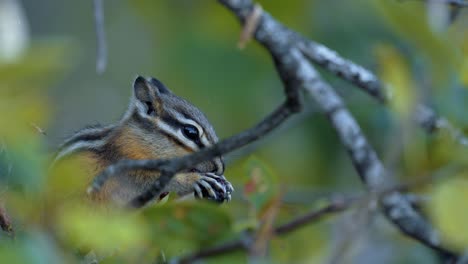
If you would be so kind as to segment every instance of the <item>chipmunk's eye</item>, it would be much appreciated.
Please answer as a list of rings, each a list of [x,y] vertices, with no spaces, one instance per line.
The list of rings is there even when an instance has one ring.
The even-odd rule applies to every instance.
[[[182,131],[183,135],[187,138],[195,141],[199,139],[199,133],[198,129],[194,126],[189,124],[187,124],[182,127]]]

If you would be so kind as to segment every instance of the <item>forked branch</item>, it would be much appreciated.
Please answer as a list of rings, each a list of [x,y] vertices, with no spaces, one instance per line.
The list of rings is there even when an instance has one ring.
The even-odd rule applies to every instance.
[[[386,188],[388,177],[388,173],[373,148],[368,142],[356,121],[344,104],[342,99],[327,82],[323,81],[309,61],[312,61],[347,81],[353,83],[378,100],[384,103],[391,99],[380,80],[370,71],[341,57],[336,52],[305,38],[281,24],[266,12],[262,11],[256,17],[255,39],[267,49],[272,57],[279,75],[284,85],[286,101],[254,127],[220,142],[213,146],[190,155],[169,160],[157,160],[123,161],[111,166],[97,177],[92,188],[97,191],[108,178],[120,171],[139,169],[160,171],[162,175],[148,191],[131,202],[131,207],[141,207],[158,195],[177,172],[202,162],[227,153],[253,142],[266,135],[276,128],[293,114],[301,110],[301,90],[309,94],[327,116],[347,151],[362,181],[370,192],[378,192]],[[442,245],[437,232],[432,227],[412,206],[405,196],[397,192],[392,192],[381,199],[382,208],[387,217],[391,221],[404,233],[449,258],[456,258],[456,253]],[[414,119],[429,133],[442,129],[448,129],[456,140],[463,144],[467,142],[464,136],[444,119],[440,118],[430,108],[420,105]],[[220,0],[218,1],[232,11],[244,25],[254,11],[259,12],[250,0]],[[242,245],[232,244],[227,246],[231,249]],[[224,249],[212,249],[218,253]]]

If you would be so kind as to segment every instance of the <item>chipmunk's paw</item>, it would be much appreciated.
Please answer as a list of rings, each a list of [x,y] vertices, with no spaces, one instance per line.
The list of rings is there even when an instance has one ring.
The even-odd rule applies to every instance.
[[[195,197],[199,198],[203,198],[215,201],[221,203],[225,201],[231,201],[231,194],[234,190],[231,183],[226,180],[223,176],[216,175],[211,173],[207,173],[202,176],[202,178],[197,181],[194,185],[194,189]]]

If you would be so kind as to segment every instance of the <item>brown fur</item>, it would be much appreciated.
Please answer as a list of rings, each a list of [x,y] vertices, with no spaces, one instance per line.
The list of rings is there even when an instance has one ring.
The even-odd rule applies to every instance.
[[[85,154],[88,158],[89,166],[97,169],[92,174],[97,175],[108,166],[112,163],[122,159],[129,159],[138,160],[171,158],[177,156],[182,156],[189,153],[186,149],[181,147],[170,139],[165,138],[155,139],[154,137],[148,138],[137,128],[127,124],[119,129],[111,139],[103,152],[113,152],[112,155]],[[160,176],[159,172],[137,171],[133,171],[120,175],[116,175],[106,182],[99,192],[92,195],[92,200],[100,202],[105,202],[112,201],[118,204],[123,205],[143,192]],[[193,192],[193,184],[202,177],[197,173],[178,173],[171,181],[164,190],[182,196],[189,194]],[[109,160],[110,155],[114,158]]]

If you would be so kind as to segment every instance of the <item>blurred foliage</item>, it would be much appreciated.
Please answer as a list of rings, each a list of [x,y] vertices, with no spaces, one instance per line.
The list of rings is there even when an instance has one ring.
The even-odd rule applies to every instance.
[[[278,193],[277,183],[278,183],[277,177],[272,170],[272,169],[258,159],[251,156],[246,162],[245,166],[246,170],[245,174],[249,177],[245,181],[244,190],[244,194],[250,203],[255,215],[263,214],[262,213],[271,201]]]
[[[182,249],[188,252],[210,246],[214,245],[218,241],[230,235],[231,229],[231,220],[225,209],[215,205],[201,202],[192,202],[188,203],[174,203],[159,207],[148,209],[143,212],[144,217],[151,220],[150,231],[152,243],[167,252],[173,254],[181,252]],[[171,240],[171,244],[166,242]]]
[[[451,32],[443,32],[439,33],[435,32],[428,22],[431,18],[427,16],[428,14],[426,5],[419,3],[409,3],[403,4],[397,1],[373,1],[377,5],[377,9],[381,12],[388,25],[412,45],[414,45],[422,55],[427,56],[430,60],[430,64],[433,68],[431,72],[434,76],[434,81],[438,81],[442,78],[447,78],[450,73],[459,65],[457,62],[457,50],[452,41],[455,36],[448,34]]]
[[[351,162],[326,118],[319,113],[313,104],[307,104],[305,112],[256,144],[229,155],[226,175],[236,188],[233,202],[220,206],[199,201],[172,201],[132,212],[88,204],[83,196],[90,179],[85,160],[72,160],[49,170],[51,153],[65,137],[86,124],[115,122],[127,106],[131,80],[138,74],[158,77],[175,93],[198,105],[206,114],[222,139],[253,125],[283,100],[282,85],[267,52],[254,41],[241,51],[236,48],[240,30],[239,24],[231,13],[214,1],[171,0],[167,1],[137,0],[117,0],[105,5],[109,58],[106,74],[99,76],[95,73],[95,38],[91,4],[85,1],[23,0],[22,4],[31,30],[31,41],[15,60],[0,61],[0,198],[13,222],[14,238],[0,231],[0,263],[77,263],[86,258],[96,258],[105,263],[148,263],[177,256],[234,239],[242,239],[245,232],[268,231],[268,224],[281,224],[324,203],[323,197],[336,192],[360,192],[362,188]],[[427,137],[410,119],[416,102],[428,103],[463,131],[467,131],[468,119],[465,107],[468,103],[468,17],[465,9],[452,24],[436,18],[423,1],[362,0],[354,1],[326,0],[299,0],[290,2],[260,1],[264,9],[287,25],[372,70],[391,88],[394,101],[389,109],[384,109],[350,85],[329,74],[323,75],[339,90],[367,136],[396,178],[402,181],[432,173],[449,165],[466,166],[466,148],[451,140],[452,132]],[[468,242],[464,229],[466,221],[466,174],[447,174],[447,178],[419,191],[433,199],[424,207],[441,231],[445,240],[456,248],[466,249]],[[327,219],[287,235],[260,242],[268,246],[269,261],[273,263],[322,263],[328,260],[337,241],[337,221]],[[377,221],[369,225],[368,243],[350,244],[354,253],[349,263],[408,263],[435,261],[433,254],[415,242],[405,240],[393,229]],[[243,251],[206,261],[210,263],[244,263],[248,257]]]
[[[387,45],[376,46],[376,59],[381,66],[379,75],[381,79],[388,87],[391,92],[392,101],[390,103],[395,111],[401,116],[406,119],[410,118],[415,106],[416,101],[414,85],[411,76],[411,71],[402,55],[394,47]]]
[[[79,204],[65,203],[57,213],[57,218],[55,223],[55,227],[59,235],[63,236],[63,240],[71,243],[70,248],[78,248],[83,247],[94,250],[98,252],[112,253],[112,250],[132,248],[137,249],[142,246],[147,238],[148,233],[143,222],[135,218],[124,213],[120,213],[115,210],[111,212],[101,212]]]
[[[468,179],[466,173],[454,178],[443,182],[434,187],[432,193],[432,198],[428,208],[435,223],[440,228],[443,239],[450,244],[459,250],[463,250],[467,248],[468,244],[468,236],[466,232],[464,232],[468,218],[468,206],[466,202],[468,198]]]

